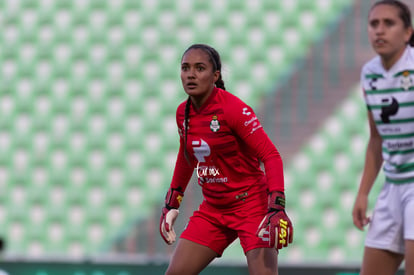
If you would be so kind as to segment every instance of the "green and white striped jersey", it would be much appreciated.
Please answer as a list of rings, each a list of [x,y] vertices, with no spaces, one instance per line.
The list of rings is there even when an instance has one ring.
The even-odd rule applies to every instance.
[[[395,183],[407,183],[414,182],[414,48],[408,46],[403,55],[391,69],[386,71],[383,67],[379,56],[375,57],[363,66],[361,74],[361,82],[364,93],[364,97],[368,108],[372,113],[378,130],[383,140],[382,148],[382,152],[384,163],[383,169],[388,182]]]

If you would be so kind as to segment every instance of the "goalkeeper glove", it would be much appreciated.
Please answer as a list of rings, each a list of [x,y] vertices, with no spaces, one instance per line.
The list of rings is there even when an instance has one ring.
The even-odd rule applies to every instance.
[[[257,233],[258,236],[263,239],[265,238],[265,234],[268,235],[269,245],[278,249],[282,249],[283,247],[287,247],[289,243],[292,243],[293,239],[293,227],[292,223],[287,215],[285,211],[285,196],[283,192],[277,191],[270,193],[268,197],[269,201],[269,208],[268,212],[262,221],[258,228]]]
[[[165,242],[170,245],[174,243],[176,236],[175,232],[173,228],[174,223],[179,213],[178,209],[181,203],[182,199],[184,195],[180,190],[170,188],[167,193],[165,201],[165,205],[162,210],[160,221],[160,233]]]

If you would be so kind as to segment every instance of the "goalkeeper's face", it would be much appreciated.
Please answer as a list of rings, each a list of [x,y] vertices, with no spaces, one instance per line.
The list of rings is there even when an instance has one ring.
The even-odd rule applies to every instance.
[[[213,90],[215,83],[220,75],[220,71],[214,71],[209,55],[201,49],[191,49],[185,53],[182,59],[181,64],[181,79],[183,87],[186,93],[192,97],[194,103],[200,106],[204,103]]]

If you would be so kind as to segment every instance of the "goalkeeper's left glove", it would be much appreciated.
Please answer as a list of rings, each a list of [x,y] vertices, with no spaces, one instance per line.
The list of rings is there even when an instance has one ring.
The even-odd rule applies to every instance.
[[[292,223],[287,215],[285,211],[285,196],[283,192],[276,191],[269,194],[268,198],[269,200],[268,205],[269,209],[266,215],[259,226],[257,231],[257,235],[264,239],[265,233],[269,234],[269,245],[278,249],[285,247],[287,247],[289,243],[292,243],[293,239],[293,227]]]

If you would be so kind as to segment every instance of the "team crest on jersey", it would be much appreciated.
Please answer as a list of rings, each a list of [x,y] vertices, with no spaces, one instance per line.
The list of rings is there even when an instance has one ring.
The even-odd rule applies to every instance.
[[[212,118],[211,122],[210,123],[210,127],[211,131],[215,132],[219,131],[220,127],[220,122],[219,124],[218,118],[215,114]]]
[[[401,87],[406,91],[408,91],[413,84],[412,80],[410,76],[410,72],[408,71],[404,71],[401,75]]]

